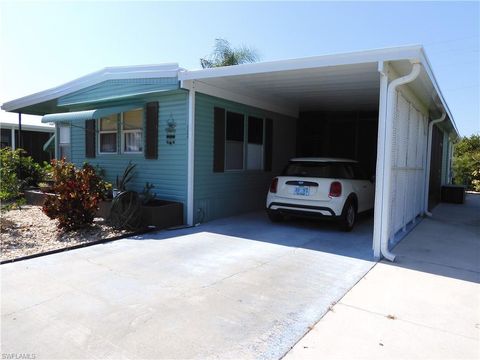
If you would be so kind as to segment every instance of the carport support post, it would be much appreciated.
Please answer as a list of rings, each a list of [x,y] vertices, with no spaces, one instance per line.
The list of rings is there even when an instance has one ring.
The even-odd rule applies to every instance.
[[[194,223],[194,178],[194,147],[195,143],[194,139],[195,133],[195,81],[193,81],[189,90],[188,113],[188,151],[187,182],[187,224],[193,227]]]
[[[378,70],[380,74],[379,108],[378,119],[377,161],[376,164],[375,189],[374,222],[373,247],[374,258],[378,260],[381,256],[381,234],[383,219],[382,205],[383,203],[383,190],[384,168],[385,139],[386,121],[386,108],[388,84],[388,65],[383,62],[378,62]]]
[[[15,130],[15,129],[14,125],[11,130],[11,146],[12,150],[15,150],[16,148]]]
[[[383,156],[384,167],[383,178],[382,218],[381,232],[380,237],[380,254],[388,260],[393,262],[395,258],[394,254],[389,251],[389,241],[391,225],[390,226],[391,203],[391,189],[392,167],[392,158],[393,146],[392,142],[393,136],[393,122],[396,109],[397,87],[404,85],[413,81],[417,78],[421,70],[421,66],[420,61],[411,59],[412,68],[410,73],[404,76],[395,79],[390,82],[387,89],[387,94],[385,120],[385,144]]]
[[[18,133],[18,147],[21,148],[22,148],[23,144],[22,143],[22,113],[18,113],[18,126],[19,124]]]

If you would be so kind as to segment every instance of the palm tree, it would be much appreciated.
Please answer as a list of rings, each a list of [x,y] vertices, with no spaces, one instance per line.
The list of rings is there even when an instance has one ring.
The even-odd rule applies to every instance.
[[[246,63],[250,63],[257,62],[259,57],[257,53],[254,49],[243,46],[238,48],[233,48],[227,40],[220,38],[215,39],[215,44],[213,52],[209,58],[201,58],[200,61],[202,68],[211,68],[216,67],[236,65]]]

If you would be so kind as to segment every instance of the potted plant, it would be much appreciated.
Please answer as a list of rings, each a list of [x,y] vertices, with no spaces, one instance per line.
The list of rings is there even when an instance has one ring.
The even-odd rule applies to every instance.
[[[130,161],[124,171],[123,175],[120,178],[117,174],[116,180],[116,184],[115,188],[112,189],[112,194],[113,198],[117,197],[120,192],[126,191],[126,187],[127,185],[132,179],[135,174],[134,170],[136,166],[136,164],[132,164],[131,161]]]

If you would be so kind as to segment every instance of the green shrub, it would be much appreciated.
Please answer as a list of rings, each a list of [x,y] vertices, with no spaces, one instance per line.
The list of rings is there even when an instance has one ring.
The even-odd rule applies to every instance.
[[[24,188],[30,186],[35,186],[43,179],[43,170],[41,166],[33,160],[30,156],[25,156],[26,152],[22,149],[13,150],[7,147],[0,150],[0,200],[7,201],[19,197]]]
[[[69,230],[79,228],[92,223],[100,201],[105,198],[105,193],[109,185],[100,178],[96,173],[94,168],[86,162],[80,170],[63,159],[58,161],[52,160],[52,173],[54,181],[54,188],[55,196],[49,196],[46,200],[43,207],[43,212],[52,219],[58,219],[58,228]]]
[[[454,159],[453,164],[454,180],[454,184],[465,185],[470,189],[473,189],[480,192],[480,135],[470,135],[472,136],[462,138],[455,146]]]
[[[9,201],[13,199],[17,198],[21,196],[21,189],[20,182],[17,177],[15,173],[11,171],[7,171],[3,166],[0,169],[0,199],[3,203],[3,201]]]

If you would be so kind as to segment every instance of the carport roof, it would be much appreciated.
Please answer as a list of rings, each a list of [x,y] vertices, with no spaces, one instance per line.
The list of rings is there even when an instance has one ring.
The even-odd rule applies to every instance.
[[[2,104],[2,110],[40,115],[63,112],[67,109],[58,105],[57,101],[59,97],[107,80],[118,79],[177,77],[183,88],[192,89],[212,95],[222,97],[280,113],[297,117],[299,111],[318,110],[377,110],[380,84],[378,68],[381,63],[387,62],[396,75],[400,76],[410,71],[410,61],[419,61],[422,65],[422,73],[409,87],[433,116],[437,116],[444,109],[447,113],[451,130],[458,135],[453,118],[432,71],[422,46],[415,45],[346,53],[258,63],[189,71],[181,68],[176,64],[169,64],[107,68],[55,87]]]
[[[379,67],[381,63],[388,63],[395,77],[410,73],[412,61],[421,62],[422,70],[418,78],[408,85],[433,117],[439,116],[444,109],[448,116],[450,130],[459,135],[450,111],[436,80],[422,45],[413,45],[346,53],[258,63],[180,72],[179,77],[182,87],[199,91],[248,103],[254,106],[297,117],[299,111],[320,110],[378,110],[380,82]]]

